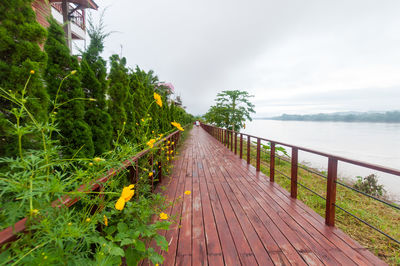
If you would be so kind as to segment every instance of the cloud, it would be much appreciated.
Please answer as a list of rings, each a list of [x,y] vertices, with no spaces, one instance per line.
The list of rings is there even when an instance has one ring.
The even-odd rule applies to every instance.
[[[153,69],[162,81],[172,82],[190,113],[197,114],[205,113],[219,91],[230,89],[244,89],[255,95],[257,115],[282,112],[284,108],[275,105],[268,105],[268,99],[280,99],[287,107],[289,103],[293,112],[301,113],[310,111],[342,109],[362,110],[369,106],[373,109],[375,104],[388,107],[394,105],[392,96],[380,95],[378,104],[373,97],[379,94],[379,90],[400,87],[400,17],[398,13],[400,2],[396,1],[289,1],[255,0],[245,1],[233,0],[205,1],[163,0],[135,1],[122,0],[96,0],[101,7],[108,7],[105,16],[105,23],[110,31],[118,31],[106,40],[105,58],[121,51],[131,66],[138,65],[146,70]],[[373,96],[351,101],[346,97],[353,96],[368,90]],[[313,102],[307,102],[304,98],[312,98]]]

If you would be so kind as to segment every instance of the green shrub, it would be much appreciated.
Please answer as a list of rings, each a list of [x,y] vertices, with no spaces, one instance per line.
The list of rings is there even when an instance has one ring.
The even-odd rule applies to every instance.
[[[91,130],[88,125],[84,120],[85,110],[85,105],[83,101],[85,96],[82,89],[81,84],[80,67],[78,63],[77,58],[71,55],[65,40],[65,35],[63,29],[54,19],[49,19],[50,26],[48,30],[48,37],[45,44],[45,50],[48,55],[48,59],[45,76],[48,92],[53,100],[52,115],[57,117],[59,132],[56,137],[60,142],[63,147],[62,152],[64,156],[69,158],[73,156],[84,157],[92,157],[94,153]],[[63,78],[71,73],[76,73],[65,79]]]
[[[353,187],[358,190],[374,196],[383,196],[385,192],[384,188],[383,190],[383,185],[378,185],[378,180],[376,174],[372,174],[365,177],[357,176],[357,180]]]

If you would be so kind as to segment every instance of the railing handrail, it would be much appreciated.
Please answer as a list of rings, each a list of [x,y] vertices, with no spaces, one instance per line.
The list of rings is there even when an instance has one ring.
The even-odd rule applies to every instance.
[[[243,136],[247,136],[247,165],[251,162],[250,154],[251,146],[251,137],[258,140],[253,142],[257,149],[256,154],[256,171],[260,173],[261,167],[261,161],[260,157],[261,151],[261,141],[265,141],[270,142],[270,159],[269,166],[270,182],[274,182],[275,172],[279,173],[290,180],[290,197],[297,199],[298,184],[326,201],[325,218],[325,223],[329,226],[334,226],[335,222],[335,211],[337,207],[348,214],[375,230],[397,243],[400,244],[400,241],[389,235],[350,212],[336,204],[336,183],[385,204],[398,210],[400,209],[395,205],[362,192],[344,184],[337,180],[338,174],[338,162],[340,161],[380,171],[398,176],[400,176],[400,170],[347,158],[294,145],[259,137],[244,133],[237,132],[229,129],[225,129],[214,126],[201,123],[201,125],[207,132],[225,145],[229,149],[237,155],[237,138],[240,134],[239,156],[242,160],[243,154]],[[322,196],[298,181],[298,168],[302,168],[310,172],[313,172],[301,166],[298,161],[298,152],[299,150],[323,156],[328,158],[327,176],[322,176],[327,179],[326,190],[326,197]],[[291,172],[290,176],[282,172],[275,168],[275,157],[279,157],[276,153],[276,144],[292,148],[292,153],[287,162],[291,164]]]
[[[101,188],[103,184],[107,182],[110,178],[127,169],[133,166],[133,163],[138,162],[139,159],[146,155],[153,149],[147,148],[137,153],[132,157],[122,162],[120,166],[115,168],[111,168],[104,176],[88,184],[83,184],[75,191],[82,192],[87,192],[94,191]],[[0,247],[3,245],[16,239],[17,234],[25,231],[27,218],[25,217],[17,222],[13,225],[6,228],[0,231]],[[60,207],[64,206],[69,207],[73,205],[81,199],[78,197],[71,197],[67,195],[56,200],[55,200],[50,204],[54,207]],[[175,149],[180,136],[180,132],[181,131],[177,130],[162,138],[158,141],[154,143],[155,148],[162,143],[173,139],[175,140],[173,152],[175,153]],[[158,167],[161,167],[161,163],[159,163]]]
[[[364,167],[383,172],[395,175],[400,176],[400,169],[395,169],[393,168],[380,165],[352,159],[324,152],[322,152],[312,149],[286,143],[285,142],[277,141],[256,136],[231,130],[229,129],[223,129],[229,132],[230,132],[243,135],[243,136],[247,136],[265,141],[271,142],[280,145],[292,148],[295,148],[299,150],[319,155],[321,156],[334,158],[340,161]],[[219,128],[213,125],[207,125],[209,126],[217,128]]]

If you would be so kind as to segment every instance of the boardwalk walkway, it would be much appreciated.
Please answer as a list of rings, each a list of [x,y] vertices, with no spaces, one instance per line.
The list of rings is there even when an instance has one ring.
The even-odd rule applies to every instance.
[[[275,183],[270,183],[265,175],[256,172],[252,166],[248,166],[245,161],[241,160],[201,128],[193,128],[175,164],[171,180],[163,180],[167,188],[164,193],[171,200],[183,198],[167,210],[170,216],[181,216],[180,224],[173,225],[172,230],[166,232],[166,238],[170,244],[168,252],[163,254],[165,258],[164,265],[304,265],[385,265],[382,261],[338,229],[329,227],[324,224],[324,219],[298,200],[291,199],[289,194]],[[187,190],[191,191],[190,196],[183,193]]]

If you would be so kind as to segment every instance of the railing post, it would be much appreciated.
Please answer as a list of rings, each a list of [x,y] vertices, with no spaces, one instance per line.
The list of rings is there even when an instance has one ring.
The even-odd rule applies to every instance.
[[[226,129],[224,129],[224,134],[225,132],[224,137],[224,144],[227,148],[227,139],[228,133]]]
[[[298,165],[298,149],[296,148],[292,148],[291,168],[291,197],[293,198],[297,198],[297,183]]]
[[[239,153],[240,155],[240,159],[242,159],[243,151],[243,134],[240,134],[240,146],[239,151],[240,149]]]
[[[228,140],[232,137],[229,136],[229,131],[227,128],[226,132],[227,132],[226,138],[226,142],[227,146],[226,146],[228,149],[229,151],[229,146],[230,142],[229,144],[230,140]]]
[[[261,146],[261,142],[260,138],[257,138],[257,150],[256,165],[256,171],[258,171],[259,173],[260,169],[260,158]]]
[[[161,158],[162,154],[161,153],[161,149],[159,149],[158,152],[158,156],[159,156],[157,161],[158,165],[159,180],[160,184],[162,180],[162,162]]]
[[[153,165],[153,154],[151,154],[151,156],[149,160],[150,168],[151,168],[150,170],[152,174],[153,172],[153,175],[151,177],[151,191],[154,192],[154,180]]]
[[[234,139],[235,137],[234,146],[234,153],[236,156],[237,152],[237,134],[235,131],[234,135],[235,135]]]
[[[230,148],[232,152],[233,150],[233,136],[234,134],[232,130],[231,133],[231,137],[230,135],[231,139],[231,143],[230,146],[231,144]]]
[[[275,166],[275,143],[271,142],[270,143],[270,182],[274,182]]]
[[[247,139],[247,164],[250,164],[250,137],[248,134]]]
[[[337,159],[330,157],[329,156],[328,163],[327,191],[326,206],[326,211],[325,220],[326,224],[330,226],[334,226],[335,222],[335,209],[336,195],[336,191],[337,171],[338,163]]]

